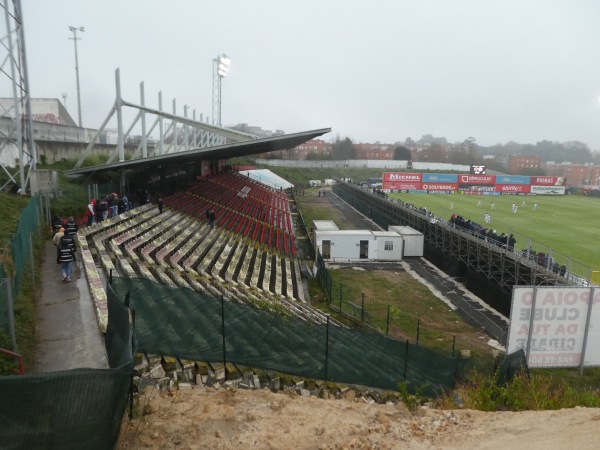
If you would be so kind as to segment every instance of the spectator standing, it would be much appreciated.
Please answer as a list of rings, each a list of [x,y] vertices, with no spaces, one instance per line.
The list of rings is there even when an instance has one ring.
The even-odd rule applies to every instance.
[[[125,193],[123,193],[121,199],[123,202],[124,206],[124,210],[125,212],[129,211],[130,207],[129,206],[129,202],[128,198]]]
[[[109,207],[108,200],[108,196],[104,196],[106,197],[101,198],[99,202],[99,208],[101,212],[102,221],[107,219],[108,217],[108,211]]]
[[[163,203],[161,198],[159,196],[157,203],[158,208],[159,212],[159,214],[162,214],[163,210]]]
[[[95,223],[95,214],[96,216],[95,209],[95,201],[96,200],[92,199],[87,206],[86,211],[87,221],[87,225],[90,226]]]
[[[515,243],[516,245],[516,240],[513,235],[514,234],[510,234],[507,240],[507,247],[510,252],[514,251]]]
[[[112,193],[110,201],[110,216],[115,218],[118,214],[119,201],[118,197],[116,193]]]
[[[119,196],[121,197],[118,197],[118,214],[122,214],[122,213],[126,212],[126,205],[124,201],[123,196]]]
[[[209,214],[209,224],[210,228],[214,228],[214,226],[216,218],[216,214],[214,210],[215,209],[210,209]]]

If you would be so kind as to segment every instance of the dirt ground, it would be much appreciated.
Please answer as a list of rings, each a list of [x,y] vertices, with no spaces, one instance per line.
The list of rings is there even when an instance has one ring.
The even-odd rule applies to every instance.
[[[414,413],[409,412],[401,403],[384,405],[364,403],[362,399],[327,400],[302,397],[292,392],[273,393],[267,390],[258,391],[200,387],[189,390],[160,394],[156,388],[149,388],[141,395],[137,409],[141,415],[133,420],[124,419],[119,449],[321,449],[486,449],[490,450],[527,449],[561,450],[572,449],[596,449],[600,447],[600,409],[577,408],[567,410],[536,412],[503,412],[489,413],[467,410],[436,410],[423,407]]]

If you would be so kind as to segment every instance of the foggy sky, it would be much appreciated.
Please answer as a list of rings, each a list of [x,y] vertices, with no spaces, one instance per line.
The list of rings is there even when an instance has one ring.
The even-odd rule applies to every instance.
[[[212,59],[225,52],[232,60],[229,76],[222,83],[222,124],[246,123],[288,133],[331,127],[333,131],[323,139],[348,136],[356,142],[392,143],[431,134],[457,142],[473,136],[481,146],[507,142],[534,143],[543,139],[560,141],[579,140],[600,152],[600,2],[592,0],[559,1],[411,0],[360,1],[352,0],[264,0],[250,1],[146,0],[60,0],[22,0],[31,97],[61,98],[67,92],[67,109],[77,122],[77,105],[74,49],[69,26],[86,27],[78,44],[83,126],[98,129],[115,99],[114,71],[120,67],[123,99],[139,104],[139,83],[145,81],[146,105],[156,108],[158,91],[163,91],[163,109],[171,113],[174,97],[181,116],[184,104],[209,117],[212,110]]]

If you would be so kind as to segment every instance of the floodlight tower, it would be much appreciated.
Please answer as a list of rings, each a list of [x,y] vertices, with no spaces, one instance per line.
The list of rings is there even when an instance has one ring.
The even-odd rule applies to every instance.
[[[213,91],[212,114],[212,120],[214,125],[221,126],[221,96],[222,88],[221,89],[222,79],[226,77],[228,73],[230,63],[230,59],[226,54],[222,54],[213,59]]]
[[[22,193],[27,193],[31,172],[36,169],[37,159],[37,153],[34,138],[28,75],[24,28],[21,4],[21,0],[4,0],[3,4],[4,14],[4,30],[0,24],[0,58],[3,62],[0,72],[0,79],[4,86],[12,89],[12,98],[0,105],[0,114],[7,122],[6,128],[1,131],[2,142],[0,146],[0,167],[9,180],[0,185],[1,191],[10,183],[19,184]],[[19,176],[17,180],[10,167],[19,167]],[[15,147],[18,152],[18,158],[13,157]],[[25,170],[27,166],[30,170]]]
[[[78,123],[79,127],[82,127],[81,104],[80,95],[80,86],[79,75],[78,60],[77,41],[82,39],[77,37],[77,31],[84,32],[84,27],[77,27],[69,26],[69,30],[73,32],[73,37],[67,39],[71,39],[74,41],[75,57],[75,65],[76,75],[77,91],[78,113]]]

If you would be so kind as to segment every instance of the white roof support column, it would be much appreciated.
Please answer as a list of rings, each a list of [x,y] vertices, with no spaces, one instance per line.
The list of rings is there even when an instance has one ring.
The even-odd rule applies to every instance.
[[[173,142],[174,148],[173,146],[173,151],[176,152],[178,151],[178,137],[177,122],[173,118],[172,125],[173,130],[172,132],[173,138]],[[176,108],[176,99],[173,99],[173,115],[175,116],[177,115]]]
[[[115,104],[117,116],[117,131],[118,135],[117,140],[117,153],[118,151],[119,162],[123,162],[125,160],[124,155],[124,136],[123,129],[122,106],[122,102],[120,80],[120,69],[117,69],[115,73],[116,87],[116,99]]]
[[[184,144],[183,142],[184,147],[184,151],[190,150],[189,149],[189,127],[187,123],[185,123],[183,127],[184,133]],[[188,118],[188,104],[184,105],[184,118]]]
[[[163,155],[165,152],[164,131],[163,116],[159,114],[158,118],[159,124],[159,144],[158,155]],[[161,90],[158,94],[159,111],[162,112],[163,108],[162,101],[162,92]]]
[[[195,129],[192,130],[193,136],[193,140],[192,144],[193,148],[196,148],[196,140],[197,134]],[[193,113],[193,117],[194,123],[196,120],[196,111],[194,108]]]
[[[146,123],[145,116],[146,112],[142,109],[140,110],[141,116],[142,140],[142,157],[145,158],[147,157],[147,138]],[[145,99],[144,86],[144,82],[140,82],[140,98],[141,106],[145,107]]]

